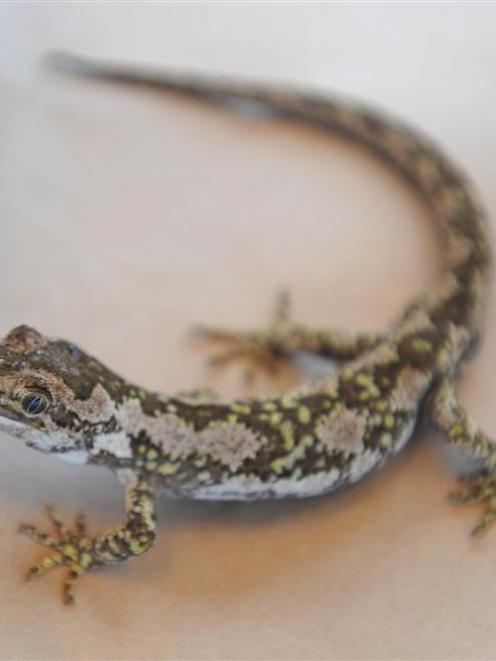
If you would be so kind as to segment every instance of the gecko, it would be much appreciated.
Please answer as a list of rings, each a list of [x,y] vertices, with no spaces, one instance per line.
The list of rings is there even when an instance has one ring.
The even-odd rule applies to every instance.
[[[49,551],[28,573],[29,578],[59,567],[66,568],[62,601],[72,605],[77,582],[87,571],[144,554],[153,546],[157,534],[156,505],[159,494],[201,500],[244,500],[316,496],[349,486],[390,461],[410,440],[420,418],[428,420],[448,442],[467,449],[479,462],[476,471],[465,477],[454,497],[458,502],[480,502],[483,510],[474,532],[484,531],[496,518],[496,441],[484,433],[459,403],[455,386],[462,367],[480,343],[493,257],[485,211],[466,175],[428,138],[386,114],[350,100],[309,91],[259,85],[101,62],[60,54],[55,59],[57,68],[95,80],[150,86],[236,108],[241,103],[250,103],[274,115],[334,132],[369,149],[399,173],[426,202],[441,231],[444,261],[438,284],[409,304],[385,333],[349,332],[336,329],[311,328],[291,321],[287,304],[280,303],[273,323],[259,330],[242,332],[208,327],[203,330],[206,339],[223,343],[220,362],[245,361],[255,369],[272,369],[301,349],[334,360],[336,366],[323,376],[282,394],[222,401],[206,394],[170,395],[151,391],[131,383],[71,342],[47,337],[28,325],[15,326],[0,342],[0,430],[36,450],[74,463],[107,467],[118,476],[126,492],[126,516],[121,526],[96,536],[89,535],[82,514],[69,526],[48,508],[53,532],[45,533],[33,525],[21,524],[20,531]]]

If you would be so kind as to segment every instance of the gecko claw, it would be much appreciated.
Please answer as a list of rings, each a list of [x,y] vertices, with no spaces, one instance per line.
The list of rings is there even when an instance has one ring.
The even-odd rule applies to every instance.
[[[74,525],[77,536],[83,536],[86,534],[87,528],[86,522],[86,518],[84,513],[80,513],[76,514]]]
[[[486,471],[482,471],[474,475],[464,476],[459,480],[463,485],[461,489],[449,494],[450,501],[456,504],[475,503],[485,503],[485,508],[476,526],[472,529],[471,534],[477,536],[485,532],[496,520],[496,474],[491,474]]]

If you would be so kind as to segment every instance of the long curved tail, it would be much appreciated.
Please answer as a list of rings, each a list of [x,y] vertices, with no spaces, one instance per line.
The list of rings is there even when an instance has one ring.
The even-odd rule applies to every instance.
[[[440,225],[444,239],[445,274],[438,288],[427,297],[434,305],[438,299],[437,292],[444,294],[450,282],[456,281],[457,298],[456,302],[457,316],[463,319],[464,325],[476,331],[481,323],[482,306],[492,260],[492,256],[484,212],[470,183],[461,170],[448,159],[439,148],[426,137],[382,113],[348,100],[307,91],[301,91],[281,86],[265,86],[185,73],[167,72],[158,69],[105,62],[61,52],[52,52],[45,57],[45,63],[59,71],[106,81],[156,87],[198,97],[208,101],[230,105],[239,101],[249,102],[277,114],[322,127],[345,136],[364,145],[387,161],[411,183],[428,203]]]

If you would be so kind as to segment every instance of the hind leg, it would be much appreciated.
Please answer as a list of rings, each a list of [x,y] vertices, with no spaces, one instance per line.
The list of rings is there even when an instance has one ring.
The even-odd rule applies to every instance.
[[[451,500],[458,503],[482,503],[484,507],[482,515],[472,532],[476,534],[483,532],[496,520],[496,441],[486,435],[467,414],[458,401],[453,380],[446,377],[438,386],[432,396],[432,420],[448,441],[469,450],[476,459],[482,460],[483,467],[476,474],[460,477],[461,489],[451,494]]]
[[[199,336],[209,342],[224,345],[224,349],[211,357],[210,364],[221,366],[240,361],[245,364],[249,377],[258,370],[273,374],[297,351],[305,351],[337,361],[352,360],[371,348],[383,339],[381,335],[369,333],[352,334],[345,331],[312,329],[291,322],[289,296],[285,292],[277,298],[273,316],[268,328],[257,331],[235,331],[221,328],[201,327],[197,329]]]

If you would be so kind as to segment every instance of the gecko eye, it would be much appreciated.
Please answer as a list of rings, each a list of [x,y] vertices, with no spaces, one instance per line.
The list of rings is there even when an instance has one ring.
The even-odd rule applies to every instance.
[[[48,396],[39,392],[32,392],[25,395],[22,399],[20,404],[24,414],[29,417],[35,417],[40,415],[47,410],[50,403]]]

